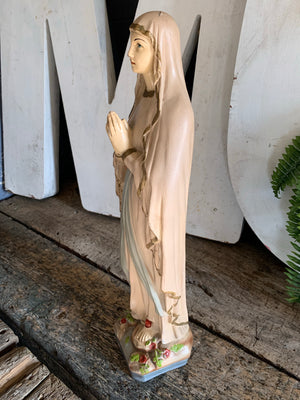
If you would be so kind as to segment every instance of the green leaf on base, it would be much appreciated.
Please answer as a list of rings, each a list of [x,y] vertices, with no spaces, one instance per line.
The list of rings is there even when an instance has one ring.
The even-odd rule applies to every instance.
[[[140,357],[141,356],[137,353],[132,353],[134,354],[131,354],[130,358],[130,362],[138,362]]]
[[[181,350],[184,346],[184,344],[176,344],[172,346],[170,350],[176,353],[177,352]]]

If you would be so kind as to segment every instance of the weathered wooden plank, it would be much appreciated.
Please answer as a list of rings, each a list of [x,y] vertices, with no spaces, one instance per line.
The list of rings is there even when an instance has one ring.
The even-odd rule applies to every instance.
[[[18,338],[13,332],[4,322],[0,320],[0,357],[6,352],[10,350],[12,348],[17,344],[19,340]]]
[[[34,389],[39,386],[50,373],[45,365],[41,365],[36,367],[33,371],[29,373],[20,380],[18,381],[12,386],[1,396],[1,400],[9,400],[14,399],[21,400],[25,399],[27,400],[27,396],[33,394]],[[46,396],[43,398],[47,399],[48,397]]]
[[[72,393],[60,380],[50,373],[48,369],[45,365],[41,365],[33,354],[25,347],[20,347],[9,350],[18,343],[18,338],[8,326],[0,319],[0,350],[6,353],[0,357],[0,396],[1,400],[10,400],[14,399],[21,400],[26,399],[39,399],[43,398],[59,400],[75,400],[79,398]],[[44,381],[49,375],[49,380]]]
[[[36,357],[25,347],[19,347],[14,349],[0,358],[0,395],[2,395],[11,387],[21,380],[34,369],[40,364]]]
[[[239,244],[229,246],[189,236],[187,238],[187,297],[191,318],[247,348],[251,351],[294,374],[300,378],[300,305],[289,305],[286,301],[284,270],[283,264],[267,251],[255,237],[250,235],[250,239],[242,239]],[[40,202],[15,196],[0,203],[0,210],[61,244],[124,280],[119,261],[119,220],[90,213],[82,209],[77,190],[74,186],[69,185],[57,196]]]
[[[17,348],[17,347],[13,349],[9,352],[1,357],[0,360],[0,375],[1,377],[11,370],[21,359],[28,357],[31,353],[26,347],[22,346]]]
[[[81,400],[73,392],[56,377],[52,373],[25,399],[28,400],[38,400],[42,399],[53,400]]]
[[[300,395],[299,382],[224,340],[213,335],[195,324],[191,324],[194,335],[194,347],[192,355],[187,366],[142,385],[131,379],[113,333],[112,325],[124,310],[129,301],[129,287],[124,283],[80,260],[73,255],[29,230],[7,217],[0,215],[0,277],[1,287],[0,310],[7,315],[27,335],[48,353],[49,357],[54,358],[98,399],[120,399],[137,398],[166,399],[171,398],[194,399],[249,399],[296,400]]]

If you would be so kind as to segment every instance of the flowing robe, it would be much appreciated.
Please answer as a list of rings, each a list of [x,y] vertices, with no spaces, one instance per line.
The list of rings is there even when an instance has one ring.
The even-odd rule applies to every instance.
[[[114,157],[117,193],[122,201],[121,223],[122,227],[122,243],[121,256],[122,264],[131,286],[130,306],[133,317],[141,321],[150,320],[164,344],[179,340],[187,334],[189,328],[186,304],[185,279],[185,241],[187,202],[192,156],[194,128],[193,112],[186,90],[182,70],[179,40],[179,36],[170,17],[164,13],[152,31],[160,31],[160,38],[157,33],[155,37],[161,64],[160,80],[152,97],[144,97],[145,87],[142,77],[138,77],[135,103],[128,122],[132,130],[132,141],[135,151],[124,158]],[[175,32],[172,36],[164,35],[164,27],[169,26]],[[175,67],[167,72],[168,66]]]

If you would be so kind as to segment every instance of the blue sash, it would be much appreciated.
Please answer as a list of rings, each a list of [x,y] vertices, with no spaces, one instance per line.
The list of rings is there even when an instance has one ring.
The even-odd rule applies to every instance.
[[[135,236],[131,225],[129,201],[131,185],[133,181],[133,175],[128,171],[127,171],[124,185],[122,201],[121,224],[121,266],[129,282],[129,275],[128,266],[126,262],[125,249],[125,242],[126,242],[138,276],[146,290],[148,294],[152,299],[155,305],[157,313],[162,317],[165,315],[158,295],[155,289],[144,262],[136,243]]]

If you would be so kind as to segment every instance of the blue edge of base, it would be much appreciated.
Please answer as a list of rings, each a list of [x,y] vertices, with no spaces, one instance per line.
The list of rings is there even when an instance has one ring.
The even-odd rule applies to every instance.
[[[0,201],[3,200],[4,200],[12,196],[12,193],[8,192],[4,190],[0,187]]]
[[[146,382],[160,375],[175,369],[183,366],[187,364],[188,360],[189,359],[184,359],[186,360],[177,361],[179,362],[173,364],[156,370],[152,372],[150,372],[143,376],[141,376],[132,372],[131,371],[131,376],[136,380],[140,382]]]

